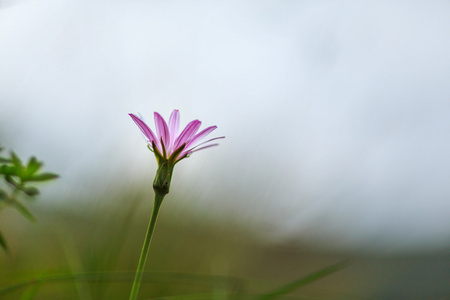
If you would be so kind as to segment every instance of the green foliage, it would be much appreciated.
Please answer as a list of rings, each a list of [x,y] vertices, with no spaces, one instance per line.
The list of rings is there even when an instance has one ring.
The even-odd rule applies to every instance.
[[[43,182],[55,179],[59,176],[53,173],[43,173],[39,172],[43,164],[34,156],[29,159],[27,164],[24,164],[20,158],[15,154],[12,150],[9,157],[0,156],[0,182],[3,179],[6,184],[9,188],[10,192],[0,186],[0,211],[6,207],[15,207],[25,218],[34,223],[36,219],[29,209],[24,204],[20,202],[18,198],[21,193],[25,195],[28,200],[32,199],[39,194],[39,190],[37,187],[28,185],[31,182]],[[7,243],[0,231],[0,247],[8,251]],[[4,149],[0,146],[0,153]]]

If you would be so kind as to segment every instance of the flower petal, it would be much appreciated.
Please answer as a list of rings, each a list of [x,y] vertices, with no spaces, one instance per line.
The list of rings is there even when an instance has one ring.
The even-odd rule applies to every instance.
[[[186,144],[186,148],[190,148],[191,145],[195,145],[195,143],[199,141],[209,134],[217,128],[217,126],[210,126],[198,133],[190,139],[190,141]]]
[[[142,132],[148,139],[149,144],[151,144],[154,140],[158,145],[157,139],[155,135],[145,122],[144,122],[139,118],[133,114],[130,113],[129,115],[140,129]]]
[[[194,147],[189,149],[188,151],[194,150],[195,149],[200,146],[205,144],[214,140],[221,139],[225,138],[225,136],[219,136],[221,137],[216,137],[208,140],[199,144],[198,144]]]
[[[189,151],[189,153],[191,153],[205,149],[216,146],[220,145],[217,143],[214,144],[212,144],[199,148],[198,148],[194,150]]]
[[[186,157],[188,155],[189,155],[194,152],[205,149],[216,146],[220,145],[217,143],[213,144],[211,144],[203,147],[197,148],[193,148],[189,150],[184,151],[178,156],[179,160]]]
[[[180,120],[179,111],[175,109],[171,114],[169,120],[169,125],[168,123],[170,134],[170,138],[168,150],[169,153],[172,153],[173,150],[175,150],[173,146],[174,146],[174,142],[177,137],[179,132],[179,128]]]
[[[195,120],[190,122],[176,139],[174,143],[174,149],[176,149],[180,146],[188,141],[197,131],[201,125],[201,123],[199,120]]]
[[[162,138],[162,142],[163,142],[166,149],[168,148],[167,146],[170,141],[170,136],[169,129],[165,121],[159,113],[155,112],[154,115],[156,129],[158,136],[159,139]]]
[[[169,124],[168,124],[170,132],[171,140],[171,144],[173,144],[173,142],[178,135],[179,131],[179,127],[180,121],[179,111],[175,109],[171,114],[170,118],[169,119]]]
[[[195,152],[202,149],[208,148],[212,145],[209,145],[199,148],[198,147],[212,141],[219,139],[225,138],[225,136],[221,136],[219,137],[213,138],[199,144],[194,147],[190,148],[185,148],[186,150],[182,152],[179,156],[179,157],[183,157],[193,152]],[[219,144],[211,144],[214,145],[214,146]]]

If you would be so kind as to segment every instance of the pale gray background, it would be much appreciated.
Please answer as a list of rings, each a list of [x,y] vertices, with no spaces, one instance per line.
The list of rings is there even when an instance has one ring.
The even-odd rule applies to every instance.
[[[150,185],[154,175],[156,163],[127,112],[141,113],[154,129],[152,115],[155,110],[167,118],[174,107],[180,109],[183,125],[197,117],[205,126],[219,125],[216,135],[227,135],[219,147],[197,153],[177,166],[172,190],[180,194],[194,192],[194,199],[172,198],[178,208],[195,207],[206,217],[235,220],[256,230],[265,229],[261,236],[275,242],[298,241],[346,250],[364,250],[379,253],[422,251],[441,251],[450,247],[450,3],[445,1],[233,1],[156,1],[56,0],[0,1],[0,142],[9,149],[13,148],[22,156],[36,155],[46,162],[46,168],[62,175],[58,182],[45,187],[41,201],[72,206],[80,205],[65,199],[98,197],[113,189],[124,187],[131,182]]]

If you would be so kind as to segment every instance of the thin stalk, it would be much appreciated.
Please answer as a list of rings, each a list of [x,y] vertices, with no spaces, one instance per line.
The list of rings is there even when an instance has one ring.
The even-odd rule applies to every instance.
[[[165,194],[155,192],[155,199],[151,217],[145,239],[142,249],[138,265],[133,284],[129,300],[136,300],[138,296],[141,281],[149,250],[149,248],[157,219],[160,207],[164,198]]]

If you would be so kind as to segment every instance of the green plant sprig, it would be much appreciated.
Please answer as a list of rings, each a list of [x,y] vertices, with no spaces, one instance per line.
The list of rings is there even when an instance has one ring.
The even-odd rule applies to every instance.
[[[31,200],[40,193],[38,188],[29,184],[32,182],[44,182],[58,178],[57,174],[46,172],[43,173],[39,172],[43,164],[34,156],[29,159],[27,164],[24,164],[20,158],[11,150],[9,157],[0,156],[0,180],[4,181],[9,188],[10,192],[6,189],[0,187],[0,211],[7,207],[13,207],[19,211],[25,218],[32,222],[36,222],[36,219],[29,209],[24,204],[20,202],[18,198],[20,194],[24,194]],[[8,251],[7,241],[0,230],[0,247]],[[0,147],[0,152],[2,152],[4,148]]]

